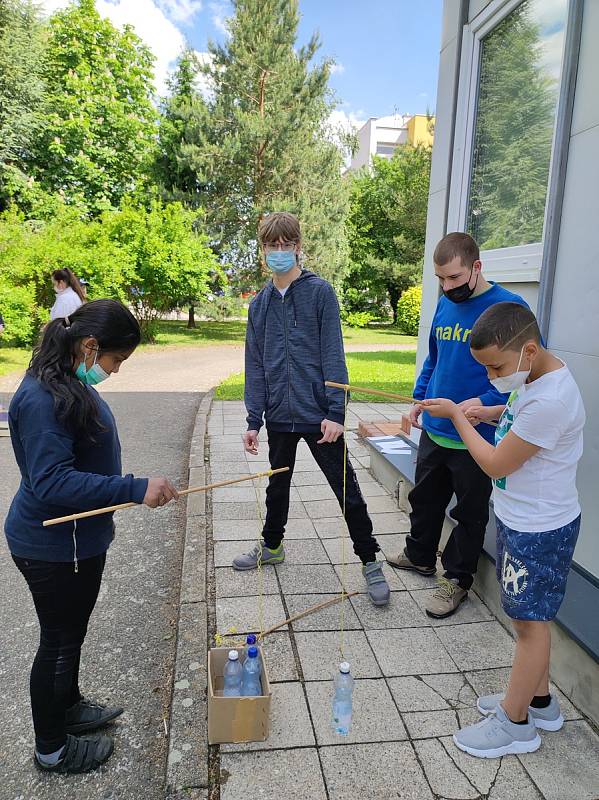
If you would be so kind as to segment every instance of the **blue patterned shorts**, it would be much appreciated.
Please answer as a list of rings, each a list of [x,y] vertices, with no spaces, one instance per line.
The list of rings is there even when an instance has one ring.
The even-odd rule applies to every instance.
[[[501,592],[502,606],[508,617],[519,620],[548,621],[555,617],[563,600],[572,559],[580,528],[580,514],[574,521],[558,529],[540,533],[521,532],[510,529],[497,518],[497,547],[496,570]]]

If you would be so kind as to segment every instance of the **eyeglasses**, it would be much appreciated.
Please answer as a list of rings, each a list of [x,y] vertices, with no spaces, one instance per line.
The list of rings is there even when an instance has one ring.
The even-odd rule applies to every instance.
[[[291,252],[295,250],[296,244],[295,242],[285,242],[283,243],[272,243],[264,246],[265,252],[268,253],[280,251],[287,252]]]

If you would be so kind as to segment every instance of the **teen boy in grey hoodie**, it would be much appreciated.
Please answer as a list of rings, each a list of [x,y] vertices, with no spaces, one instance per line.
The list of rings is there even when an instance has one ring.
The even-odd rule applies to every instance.
[[[259,293],[250,305],[245,348],[245,400],[248,428],[244,436],[244,449],[253,454],[258,453],[258,434],[265,417],[271,468],[290,466],[289,472],[272,477],[266,492],[266,518],[262,535],[264,540],[250,552],[236,557],[231,565],[238,570],[254,569],[259,564],[279,564],[285,559],[283,538],[288,516],[290,488],[298,441],[304,439],[342,507],[343,503],[344,445],[344,392],[324,386],[325,380],[348,383],[337,298],[330,284],[298,264],[301,242],[299,221],[290,213],[278,212],[266,216],[260,225],[259,236],[267,265],[273,271],[273,278]],[[389,588],[376,555],[380,548],[372,533],[373,527],[351,463],[346,461],[345,517],[356,555],[361,559],[370,599],[376,605],[385,605],[389,599]]]

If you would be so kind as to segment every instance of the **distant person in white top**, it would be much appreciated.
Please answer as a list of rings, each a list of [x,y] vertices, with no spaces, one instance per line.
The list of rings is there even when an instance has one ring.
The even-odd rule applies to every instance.
[[[52,274],[52,281],[54,290],[56,294],[56,299],[50,313],[51,320],[67,317],[79,308],[85,301],[85,295],[75,274],[68,268],[54,270]]]
[[[565,594],[566,583],[580,527],[581,515],[576,486],[576,467],[583,451],[584,406],[577,386],[565,363],[543,348],[536,319],[528,308],[512,302],[501,302],[484,311],[473,327],[470,344],[473,357],[486,367],[491,383],[502,393],[511,393],[506,406],[472,407],[465,414],[448,399],[425,399],[420,405],[430,414],[451,419],[474,459],[494,481],[494,507],[497,525],[497,572],[504,611],[511,619],[518,640],[507,692],[478,698],[478,709],[487,717],[484,723],[465,727],[453,736],[459,748],[478,757],[498,757],[505,754],[532,752],[542,744],[536,729],[556,731],[564,724],[557,700],[549,693],[550,622],[556,615]],[[495,448],[474,430],[476,423],[498,420]]]

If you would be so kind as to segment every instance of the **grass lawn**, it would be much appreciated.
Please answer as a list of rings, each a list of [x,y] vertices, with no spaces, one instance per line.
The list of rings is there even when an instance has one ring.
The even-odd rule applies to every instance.
[[[346,354],[350,383],[365,387],[407,395],[411,395],[414,383],[416,350],[404,351],[360,352]],[[244,373],[236,373],[220,384],[216,391],[216,399],[225,400],[243,400]],[[352,400],[371,402],[393,402],[392,400],[363,393],[352,393]]]
[[[186,319],[179,320],[160,320],[156,343],[152,345],[143,345],[144,349],[159,346],[187,345],[187,346],[223,344],[243,344],[245,340],[246,320],[230,320],[222,322],[206,321],[197,321],[195,329],[188,329]],[[397,333],[395,328],[389,325],[378,325],[373,327],[362,329],[343,328],[344,342],[352,344],[412,344],[416,346],[417,338]]]
[[[16,371],[22,370],[26,368],[31,357],[31,350],[23,348],[2,347],[0,350],[0,376]]]

